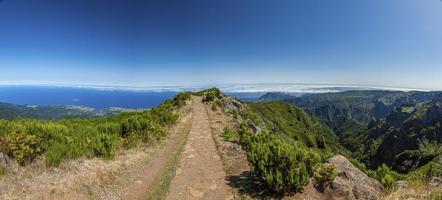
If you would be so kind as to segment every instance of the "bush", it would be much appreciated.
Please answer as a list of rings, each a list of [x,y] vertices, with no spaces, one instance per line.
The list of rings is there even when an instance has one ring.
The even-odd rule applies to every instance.
[[[214,101],[222,98],[222,96],[221,91],[217,88],[210,88],[212,89],[208,89],[201,92],[203,92],[203,97],[202,101],[205,103],[206,102],[214,102]]]
[[[226,126],[223,130],[222,134],[221,135],[222,138],[226,141],[232,141],[233,137],[233,134],[231,130],[227,127]]]
[[[222,108],[223,107],[223,103],[219,100],[216,100],[212,102],[212,108],[211,106],[212,111],[216,111],[218,108]]]
[[[20,165],[25,165],[31,162],[39,155],[44,152],[43,145],[43,141],[38,136],[31,134],[24,133],[18,130],[14,132],[7,136],[6,139],[8,145],[7,154],[13,158],[17,160]]]
[[[333,181],[337,175],[337,171],[335,166],[331,164],[321,163],[319,165],[318,163],[315,167],[314,177],[317,182],[321,188],[322,188]]]
[[[366,165],[353,158],[349,158],[348,160],[356,167],[363,172],[367,174],[368,173]]]
[[[382,177],[380,181],[382,185],[386,188],[392,190],[395,185],[396,181],[394,177],[390,174],[387,174],[383,177]]]
[[[67,155],[68,151],[68,147],[64,144],[58,142],[54,142],[48,149],[45,154],[45,161],[47,166],[58,166],[66,155]]]
[[[414,171],[407,175],[407,181],[411,182],[415,184],[420,184],[428,182],[432,177],[442,177],[442,156],[438,156],[430,162]]]
[[[183,93],[178,93],[172,100],[174,106],[180,107],[185,105],[187,100],[188,101],[191,97],[192,93],[190,92],[181,92]]]
[[[296,147],[284,142],[273,134],[266,132],[251,136],[249,131],[241,132],[241,141],[247,152],[247,158],[251,166],[254,173],[262,183],[263,183],[270,189],[276,192],[294,192],[301,191],[308,182],[310,174],[312,173],[313,167],[316,163],[320,162],[320,156],[316,153],[300,147]]]
[[[380,166],[379,166],[377,170],[373,172],[369,173],[369,174],[371,177],[376,179],[381,182],[381,183],[386,189],[391,190],[394,188],[396,181],[398,181],[400,179],[400,175],[396,172],[390,169],[387,165],[383,164]]]

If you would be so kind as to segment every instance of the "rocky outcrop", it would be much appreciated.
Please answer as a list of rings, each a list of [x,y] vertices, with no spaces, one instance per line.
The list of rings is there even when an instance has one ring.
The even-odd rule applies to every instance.
[[[10,159],[7,155],[2,152],[0,152],[0,166],[6,167],[10,165],[11,163]]]
[[[401,180],[402,181],[397,181],[395,184],[397,189],[405,189],[410,187],[409,183],[405,181]]]
[[[338,175],[325,191],[329,195],[331,199],[350,199],[373,200],[380,199],[382,195],[384,189],[381,183],[369,177],[364,173],[353,165],[343,156],[337,155],[329,160],[328,162],[334,165],[337,169]]]
[[[243,104],[237,100],[233,98],[229,97],[224,97],[222,100],[224,104],[224,112],[229,112],[233,111],[237,113],[238,113],[242,112],[245,108]]]
[[[442,178],[438,177],[432,177],[430,181],[429,180],[429,185],[433,187],[438,187],[442,186]]]

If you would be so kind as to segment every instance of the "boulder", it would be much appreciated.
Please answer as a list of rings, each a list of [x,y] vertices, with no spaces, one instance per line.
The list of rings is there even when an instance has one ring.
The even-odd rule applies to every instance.
[[[442,186],[442,178],[438,177],[432,177],[430,181],[429,180],[429,185],[433,187],[437,187]]]
[[[0,152],[0,166],[6,167],[10,165],[11,161],[9,157],[5,154],[2,152]]]
[[[381,183],[369,177],[364,173],[348,161],[345,157],[341,155],[337,155],[329,160],[328,162],[336,167],[338,174],[334,180],[326,190],[331,199],[351,199],[372,200],[376,200],[381,198],[384,189]]]
[[[225,97],[221,100],[224,102],[224,112],[234,111],[238,113],[242,112],[244,109],[244,105],[235,99],[227,97]]]
[[[397,181],[396,184],[395,183],[397,189],[405,189],[410,187],[408,182],[404,181],[400,180],[402,181]]]
[[[256,126],[254,122],[252,120],[248,119],[247,122],[247,124],[253,132],[254,133],[258,133],[262,130],[257,126]]]

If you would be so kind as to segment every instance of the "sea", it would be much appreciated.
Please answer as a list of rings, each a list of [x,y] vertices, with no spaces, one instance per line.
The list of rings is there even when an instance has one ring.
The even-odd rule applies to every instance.
[[[99,89],[83,87],[63,87],[41,86],[0,86],[0,102],[23,105],[35,105],[39,106],[56,105],[73,105],[84,106],[99,109],[103,109],[111,107],[115,107],[130,108],[134,109],[139,108],[151,108],[161,104],[162,102],[175,96],[177,92],[175,91],[143,91],[117,90]]]
[[[22,105],[40,106],[57,105],[71,105],[84,106],[97,109],[103,109],[111,107],[117,107],[137,109],[138,108],[152,108],[175,96],[179,91],[197,91],[203,89],[213,87],[211,86],[185,87],[132,87],[98,86],[46,85],[0,85],[0,102]],[[359,86],[325,85],[305,84],[250,84],[246,85],[217,85],[222,91],[245,101],[252,102],[258,100],[260,96],[268,92],[281,92],[290,93],[297,96],[308,93],[315,93],[338,92],[353,90],[371,90],[376,89],[399,90],[407,90],[399,88],[386,88]]]

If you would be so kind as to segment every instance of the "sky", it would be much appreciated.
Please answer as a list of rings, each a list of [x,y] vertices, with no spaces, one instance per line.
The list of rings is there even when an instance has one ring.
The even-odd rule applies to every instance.
[[[0,0],[0,84],[78,84],[152,86],[171,85],[187,86],[192,85],[268,83],[302,83],[364,85],[442,90],[442,0],[372,0],[366,1],[344,0],[277,0],[273,1],[251,0],[157,0],[150,1],[128,0]]]

